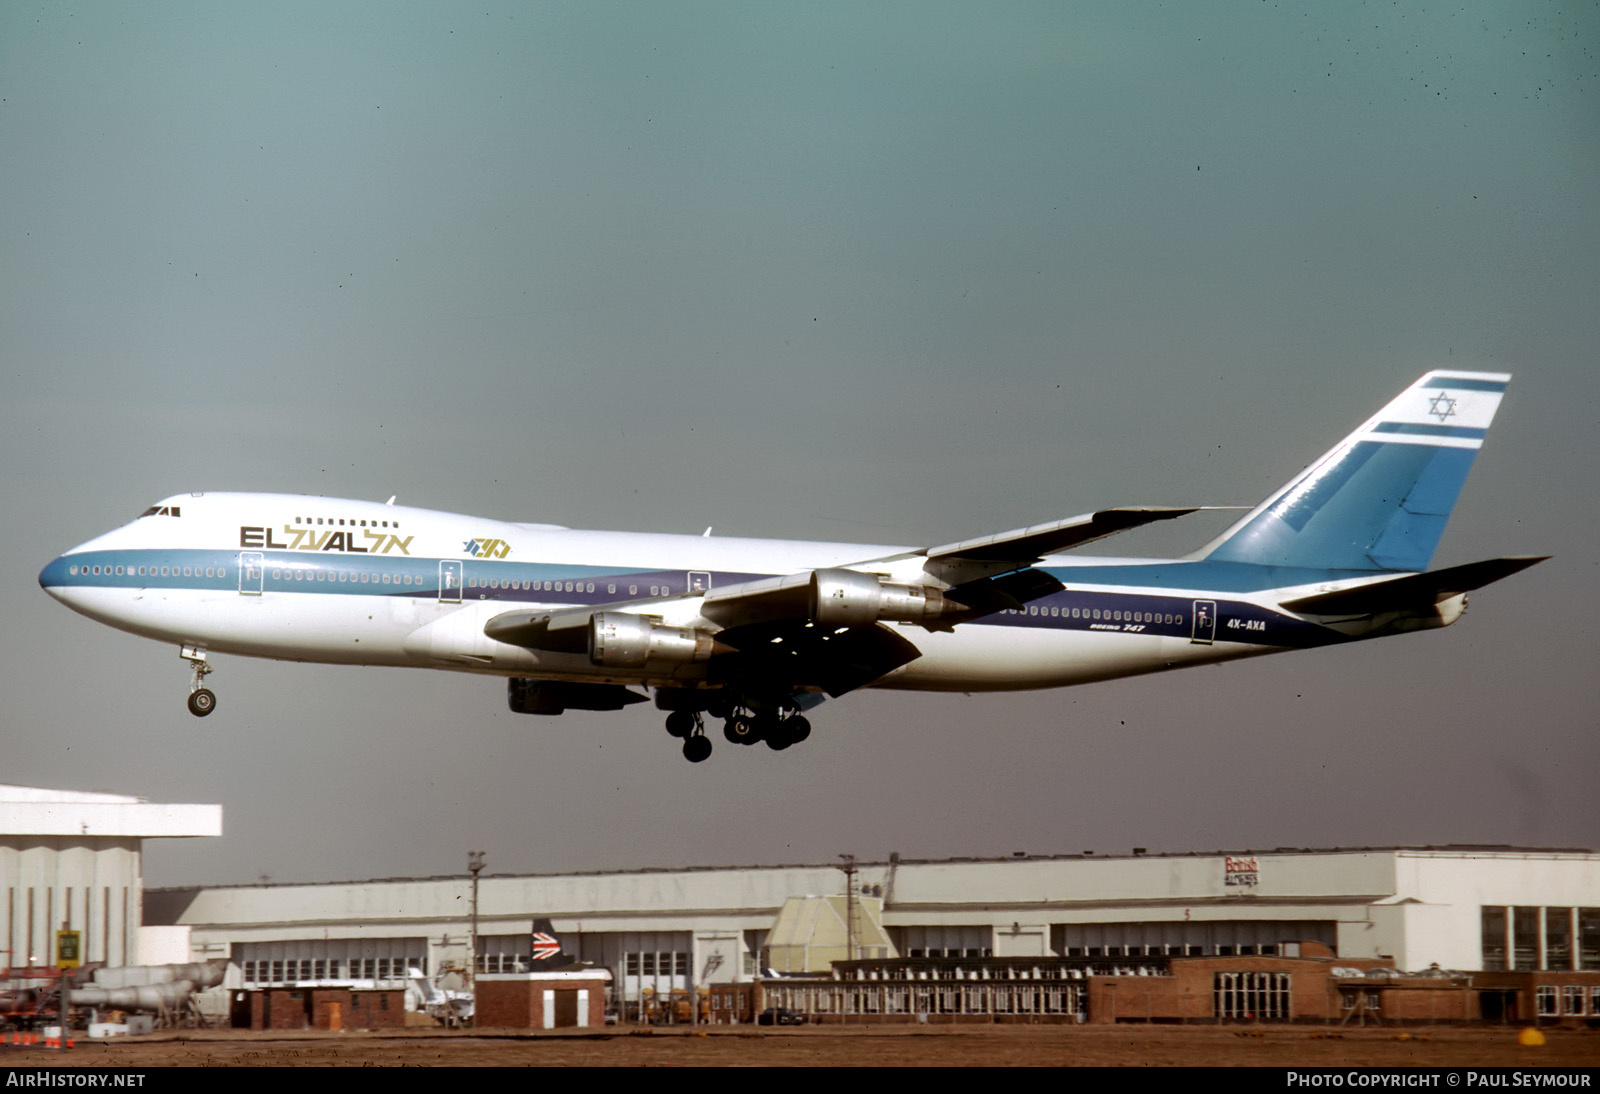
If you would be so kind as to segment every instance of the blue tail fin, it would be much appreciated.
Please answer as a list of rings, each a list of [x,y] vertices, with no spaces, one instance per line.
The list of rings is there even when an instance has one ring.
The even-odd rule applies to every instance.
[[[1258,564],[1370,571],[1425,571],[1510,378],[1508,374],[1436,370],[1420,378],[1376,415],[1198,554],[1207,559]]]

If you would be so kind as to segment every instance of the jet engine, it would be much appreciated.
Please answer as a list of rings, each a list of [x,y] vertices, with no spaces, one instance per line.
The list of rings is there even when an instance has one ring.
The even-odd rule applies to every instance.
[[[716,643],[710,635],[690,628],[668,626],[639,615],[622,612],[596,612],[590,618],[588,649],[590,660],[596,665],[621,668],[635,668],[645,665],[647,661],[689,663],[707,661],[716,649]]]
[[[820,625],[844,627],[861,626],[881,621],[925,623],[946,615],[966,611],[966,607],[949,600],[938,590],[930,587],[886,582],[874,575],[847,570],[827,569],[812,571],[810,585],[810,608],[812,621]]]

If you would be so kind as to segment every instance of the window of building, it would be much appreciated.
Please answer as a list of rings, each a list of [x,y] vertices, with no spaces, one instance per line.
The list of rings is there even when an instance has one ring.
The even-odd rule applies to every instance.
[[[1536,1012],[1539,1017],[1557,1017],[1557,993],[1555,985],[1541,984],[1536,987]]]
[[[1600,970],[1600,908],[1578,908],[1578,946],[1579,968],[1587,970]]]
[[[1219,972],[1214,975],[1214,1003],[1216,1016],[1220,1018],[1283,1019],[1289,1017],[1290,974],[1262,972]]]
[[[1506,935],[1507,927],[1507,909],[1503,907],[1484,906],[1481,910],[1481,934],[1482,966],[1485,971],[1503,971],[1507,969]]]
[[[1514,907],[1513,912],[1513,931],[1512,940],[1514,969],[1518,971],[1532,971],[1538,969],[1539,909],[1535,907]]]
[[[1555,970],[1572,970],[1572,909],[1565,907],[1550,907],[1544,909],[1545,927],[1545,968]]]

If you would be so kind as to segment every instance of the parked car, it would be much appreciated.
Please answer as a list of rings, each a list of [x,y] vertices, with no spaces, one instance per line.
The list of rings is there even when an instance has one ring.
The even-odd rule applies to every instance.
[[[759,1015],[757,1021],[759,1025],[800,1025],[806,1023],[807,1019],[805,1014],[785,1008],[768,1008]]]

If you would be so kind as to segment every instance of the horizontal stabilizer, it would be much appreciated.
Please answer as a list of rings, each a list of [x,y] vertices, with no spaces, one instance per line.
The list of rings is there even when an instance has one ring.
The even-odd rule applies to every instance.
[[[1431,606],[1503,579],[1546,559],[1551,556],[1521,556],[1487,560],[1432,572],[1389,578],[1351,588],[1308,596],[1282,602],[1283,607],[1299,614],[1328,615],[1363,615]]]

